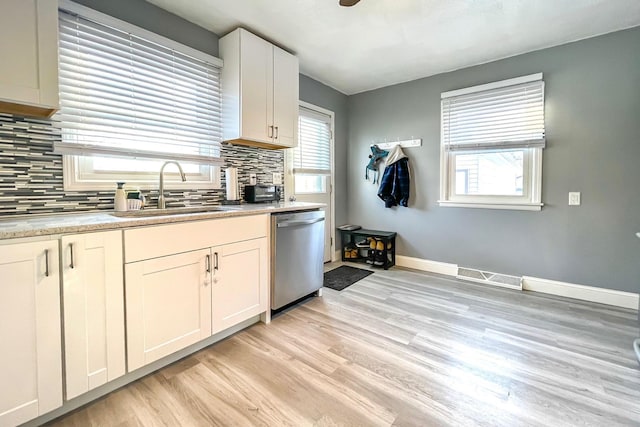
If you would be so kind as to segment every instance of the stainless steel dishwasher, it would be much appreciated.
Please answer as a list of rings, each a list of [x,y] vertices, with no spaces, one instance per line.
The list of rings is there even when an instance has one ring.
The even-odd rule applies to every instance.
[[[272,214],[272,233],[273,239],[272,248],[271,297],[271,309],[276,310],[305,296],[320,290],[323,285],[324,238],[325,217],[324,210],[277,214]]]

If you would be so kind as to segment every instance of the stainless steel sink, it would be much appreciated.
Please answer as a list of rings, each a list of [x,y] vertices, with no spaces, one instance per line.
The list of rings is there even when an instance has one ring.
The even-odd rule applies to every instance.
[[[147,217],[164,216],[199,213],[214,212],[236,210],[240,207],[232,206],[199,206],[197,207],[179,207],[160,209],[155,208],[111,213],[112,216],[121,217],[129,217],[133,218],[138,217]]]

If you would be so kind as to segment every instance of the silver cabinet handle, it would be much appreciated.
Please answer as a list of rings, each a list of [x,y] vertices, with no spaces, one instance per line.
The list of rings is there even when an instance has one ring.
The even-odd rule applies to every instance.
[[[269,138],[273,138],[273,127],[271,124],[269,127],[268,125],[269,133],[268,131],[268,136]]]
[[[218,254],[216,251],[214,254],[214,271],[217,271],[219,269],[218,258]]]
[[[212,255],[208,254],[206,256],[206,271],[207,273],[211,273],[211,256]]]
[[[45,277],[49,277],[49,250],[47,249],[46,248],[44,252],[45,256]]]
[[[69,244],[70,250],[70,268],[73,269],[75,268],[74,255],[74,244],[72,243]]]
[[[275,139],[278,139],[279,133],[279,127],[277,126],[275,126]]]

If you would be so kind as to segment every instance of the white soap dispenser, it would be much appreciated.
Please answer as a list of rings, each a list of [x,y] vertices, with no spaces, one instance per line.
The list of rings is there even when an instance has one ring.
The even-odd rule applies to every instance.
[[[114,209],[116,212],[127,211],[127,204],[126,195],[123,187],[125,183],[123,182],[118,182],[114,201]]]

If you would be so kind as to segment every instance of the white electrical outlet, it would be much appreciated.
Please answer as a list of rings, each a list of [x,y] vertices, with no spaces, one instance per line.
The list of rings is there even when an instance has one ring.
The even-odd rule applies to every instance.
[[[281,184],[282,180],[282,176],[281,173],[273,173],[273,184],[277,184],[275,185]]]
[[[257,183],[257,174],[255,173],[250,173],[249,176],[249,184],[252,185],[256,185]]]
[[[579,192],[569,192],[569,196],[568,203],[571,206],[579,206],[581,203],[581,193]]]

